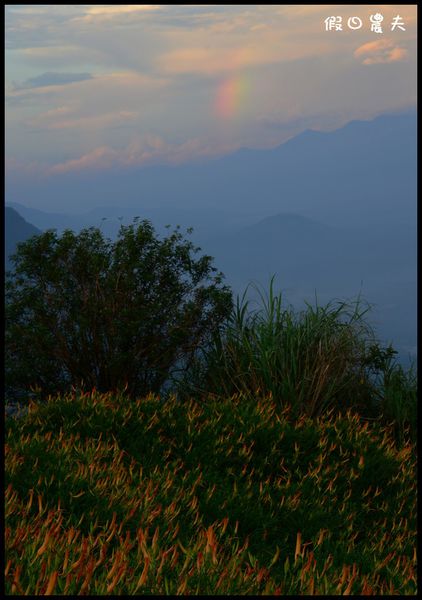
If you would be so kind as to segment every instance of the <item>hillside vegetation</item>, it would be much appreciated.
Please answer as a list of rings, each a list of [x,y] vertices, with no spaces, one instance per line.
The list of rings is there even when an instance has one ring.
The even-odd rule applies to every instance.
[[[95,392],[51,398],[46,405],[33,405],[24,420],[7,420],[6,445],[6,593],[65,594],[416,594],[416,481],[415,448],[411,442],[399,449],[392,440],[391,431],[376,424],[363,423],[353,414],[293,420],[270,399],[237,397],[179,403],[173,395],[164,404],[154,395],[131,402],[122,394],[99,394]]]
[[[146,222],[123,228],[115,245],[93,228],[79,234],[47,232],[20,245],[15,259],[16,273],[8,279],[6,301],[6,360],[7,392],[15,392],[29,411],[18,418],[6,418],[5,509],[6,593],[37,595],[269,594],[280,595],[416,594],[416,461],[417,381],[413,370],[406,371],[394,361],[395,349],[382,347],[365,321],[366,310],[361,301],[311,306],[297,314],[273,292],[273,279],[257,310],[251,310],[245,296],[232,305],[230,291],[212,266],[210,256],[194,260],[195,248],[176,232],[163,241],[156,240],[152,226]]]

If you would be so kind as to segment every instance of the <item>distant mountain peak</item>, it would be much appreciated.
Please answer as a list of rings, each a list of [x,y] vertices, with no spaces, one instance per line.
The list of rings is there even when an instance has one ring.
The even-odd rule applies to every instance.
[[[5,262],[7,267],[10,267],[10,263],[9,258],[11,254],[15,253],[18,243],[25,241],[34,235],[38,235],[42,232],[33,225],[25,220],[15,209],[10,206],[5,206]]]

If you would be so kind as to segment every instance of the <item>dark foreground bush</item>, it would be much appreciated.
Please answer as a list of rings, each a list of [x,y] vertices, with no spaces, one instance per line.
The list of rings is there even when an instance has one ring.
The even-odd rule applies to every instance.
[[[52,229],[19,245],[13,260],[15,269],[8,278],[6,289],[6,383],[8,395],[27,398],[31,389],[39,389],[44,395],[69,391],[73,388],[107,390],[125,389],[128,395],[142,395],[152,391],[158,392],[175,370],[187,368],[193,355],[210,337],[229,313],[232,305],[230,290],[222,284],[222,274],[216,272],[209,256],[195,257],[198,250],[177,231],[160,240],[148,220],[137,223],[137,219],[131,226],[121,226],[117,242],[106,239],[98,228],[83,229],[78,235],[67,229],[60,237]]]
[[[53,398],[45,405],[33,406],[26,418],[6,420],[6,594],[85,594],[89,595],[220,594],[340,595],[345,594],[416,595],[416,471],[415,446],[409,443],[399,450],[389,430],[375,422],[362,424],[356,415],[305,417],[295,421],[272,400],[241,396],[199,403],[192,401],[181,403],[172,398],[165,403],[152,396],[129,403],[124,396],[94,393]]]

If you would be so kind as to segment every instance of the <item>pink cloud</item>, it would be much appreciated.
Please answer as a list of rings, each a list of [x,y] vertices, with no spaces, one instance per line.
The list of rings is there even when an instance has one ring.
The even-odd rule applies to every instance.
[[[72,159],[55,165],[49,169],[50,174],[55,174],[78,170],[83,170],[89,168],[98,168],[103,169],[112,167],[117,153],[111,148],[107,146],[103,146],[97,148],[90,152],[76,159]]]
[[[85,9],[85,15],[74,17],[71,22],[80,23],[84,23],[95,24],[101,21],[109,21],[123,18],[130,19],[137,14],[140,14],[153,11],[161,10],[163,6],[157,5],[94,5]]]
[[[405,60],[408,54],[406,49],[396,46],[392,40],[382,39],[364,44],[356,49],[354,53],[354,56],[359,59],[363,59],[361,63],[367,65],[374,64],[398,62]]]
[[[48,174],[52,175],[89,169],[100,170],[112,168],[136,166],[155,164],[169,164],[176,165],[203,157],[210,158],[235,150],[235,146],[226,144],[210,144],[208,140],[191,139],[179,144],[170,144],[158,136],[148,135],[133,141],[125,148],[121,150],[116,150],[109,146],[101,146],[77,158],[54,165],[47,169]]]

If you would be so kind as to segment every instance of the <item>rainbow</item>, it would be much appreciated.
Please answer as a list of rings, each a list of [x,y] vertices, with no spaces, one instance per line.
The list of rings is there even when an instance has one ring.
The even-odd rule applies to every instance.
[[[245,101],[249,90],[249,82],[245,76],[232,76],[221,83],[218,87],[215,99],[215,109],[216,113],[220,118],[227,119],[231,118],[239,114],[241,110],[245,105]]]

